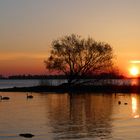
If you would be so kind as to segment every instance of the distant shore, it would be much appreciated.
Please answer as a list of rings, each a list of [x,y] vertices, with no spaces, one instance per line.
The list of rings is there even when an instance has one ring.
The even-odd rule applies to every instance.
[[[95,92],[100,93],[98,92],[103,93],[140,93],[140,86],[119,86],[113,85],[113,86],[108,85],[104,86],[75,86],[62,85],[58,86],[40,86],[24,87],[16,87],[12,88],[0,89],[1,92],[47,92],[64,93],[68,92],[79,93],[91,93]]]

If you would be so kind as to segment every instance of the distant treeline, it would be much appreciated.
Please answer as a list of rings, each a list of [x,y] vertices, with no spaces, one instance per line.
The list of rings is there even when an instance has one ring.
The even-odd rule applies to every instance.
[[[14,75],[6,77],[5,77],[1,75],[0,74],[0,79],[65,79],[67,78],[66,75]],[[75,78],[79,79],[77,78],[82,79],[121,79],[126,78],[122,75],[118,75],[113,73],[101,73],[103,74],[89,75],[88,75],[80,77],[81,76]]]
[[[1,75],[0,74],[0,79],[65,79],[65,76],[63,75],[14,75],[6,77],[5,77]]]
[[[0,74],[0,79],[6,79],[6,77],[5,77],[1,75]]]

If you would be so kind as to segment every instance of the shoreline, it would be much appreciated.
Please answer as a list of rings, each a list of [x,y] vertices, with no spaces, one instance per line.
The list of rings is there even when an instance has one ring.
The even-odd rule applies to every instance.
[[[16,87],[10,88],[0,89],[0,92],[47,92],[64,93],[68,92],[73,93],[91,93],[95,92],[99,93],[103,92],[101,93],[140,93],[140,86],[119,86],[113,85],[113,86],[108,85],[104,86],[71,86],[65,85],[61,85],[59,86],[40,86],[24,87]]]

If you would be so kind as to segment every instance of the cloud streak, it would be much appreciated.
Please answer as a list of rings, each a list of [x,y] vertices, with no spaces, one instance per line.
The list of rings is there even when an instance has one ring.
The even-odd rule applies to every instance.
[[[130,60],[130,63],[135,64],[140,64],[140,60]]]
[[[46,53],[22,53],[18,52],[20,53],[0,53],[0,61],[14,60],[17,59],[26,59],[24,58],[29,59],[42,59],[42,60],[46,58],[48,56],[44,54]]]

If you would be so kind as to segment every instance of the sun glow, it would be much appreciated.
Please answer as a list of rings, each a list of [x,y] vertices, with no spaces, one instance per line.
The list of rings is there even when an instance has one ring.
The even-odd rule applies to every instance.
[[[130,63],[135,64],[140,64],[140,60],[130,60]]]
[[[134,66],[130,68],[130,72],[131,76],[138,76],[139,74],[139,68],[135,66]]]

